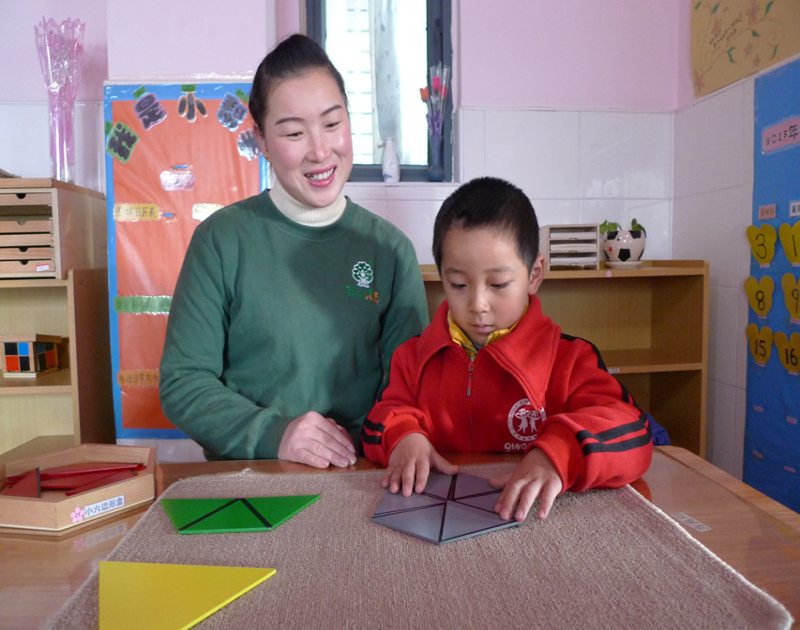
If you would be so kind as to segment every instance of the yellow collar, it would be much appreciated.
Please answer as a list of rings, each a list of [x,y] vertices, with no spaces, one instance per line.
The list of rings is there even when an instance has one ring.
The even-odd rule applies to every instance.
[[[462,346],[468,355],[470,359],[474,359],[477,353],[482,348],[476,347],[473,342],[454,320],[451,313],[448,311],[447,319],[449,328],[450,335],[454,342]],[[516,326],[528,310],[527,304],[522,315],[511,327],[504,329],[499,329],[492,332],[489,336],[485,345],[487,345],[507,335],[514,330]]]

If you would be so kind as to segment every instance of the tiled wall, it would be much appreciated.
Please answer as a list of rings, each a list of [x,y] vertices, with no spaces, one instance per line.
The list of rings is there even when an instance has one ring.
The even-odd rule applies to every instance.
[[[456,123],[459,146],[457,169],[462,182],[483,175],[501,176],[522,188],[533,202],[541,225],[576,223],[601,223],[607,219],[628,226],[634,217],[647,229],[646,259],[667,259],[671,257],[673,156],[672,151],[673,113],[479,109],[463,109],[458,112]]]
[[[750,250],[744,231],[752,221],[754,110],[754,79],[750,78],[719,92],[675,114],[675,189],[672,249],[675,258],[703,258],[710,261],[710,307],[707,459],[727,472],[741,479],[742,473],[746,394],[747,346],[745,332],[748,321],[748,302],[742,286],[749,274]]]

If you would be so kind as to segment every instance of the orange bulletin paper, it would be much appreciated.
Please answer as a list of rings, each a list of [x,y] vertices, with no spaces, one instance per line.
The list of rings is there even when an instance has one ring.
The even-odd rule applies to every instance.
[[[276,573],[276,569],[118,562],[99,562],[99,630],[187,630]]]

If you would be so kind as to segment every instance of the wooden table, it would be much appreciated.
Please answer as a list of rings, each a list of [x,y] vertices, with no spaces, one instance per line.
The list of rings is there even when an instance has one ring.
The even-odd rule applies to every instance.
[[[686,524],[687,531],[749,580],[782,602],[795,618],[800,620],[800,515],[786,508],[687,451],[676,447],[659,447],[655,451],[651,468],[634,487],[670,516],[684,515],[696,525]],[[40,628],[49,616],[58,610],[141,517],[146,508],[142,508],[84,531],[54,539],[27,535],[0,536],[0,625],[7,630]],[[361,458],[354,467],[340,471],[316,471],[302,465],[276,461],[266,461],[159,464],[156,479],[158,496],[174,482],[184,477],[240,470],[246,467],[262,472],[317,472],[321,474],[341,474],[349,470],[365,470],[376,466]],[[451,461],[461,464],[518,461],[519,455],[452,456]]]

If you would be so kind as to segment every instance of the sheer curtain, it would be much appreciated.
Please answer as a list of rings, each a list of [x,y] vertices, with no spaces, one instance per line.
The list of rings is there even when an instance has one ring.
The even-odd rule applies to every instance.
[[[401,164],[427,164],[427,130],[425,118],[426,109],[419,96],[419,89],[427,84],[426,0],[326,0],[326,50],[344,77],[350,103],[355,163],[376,164],[381,163],[382,149],[378,146],[388,137],[394,136]]]

